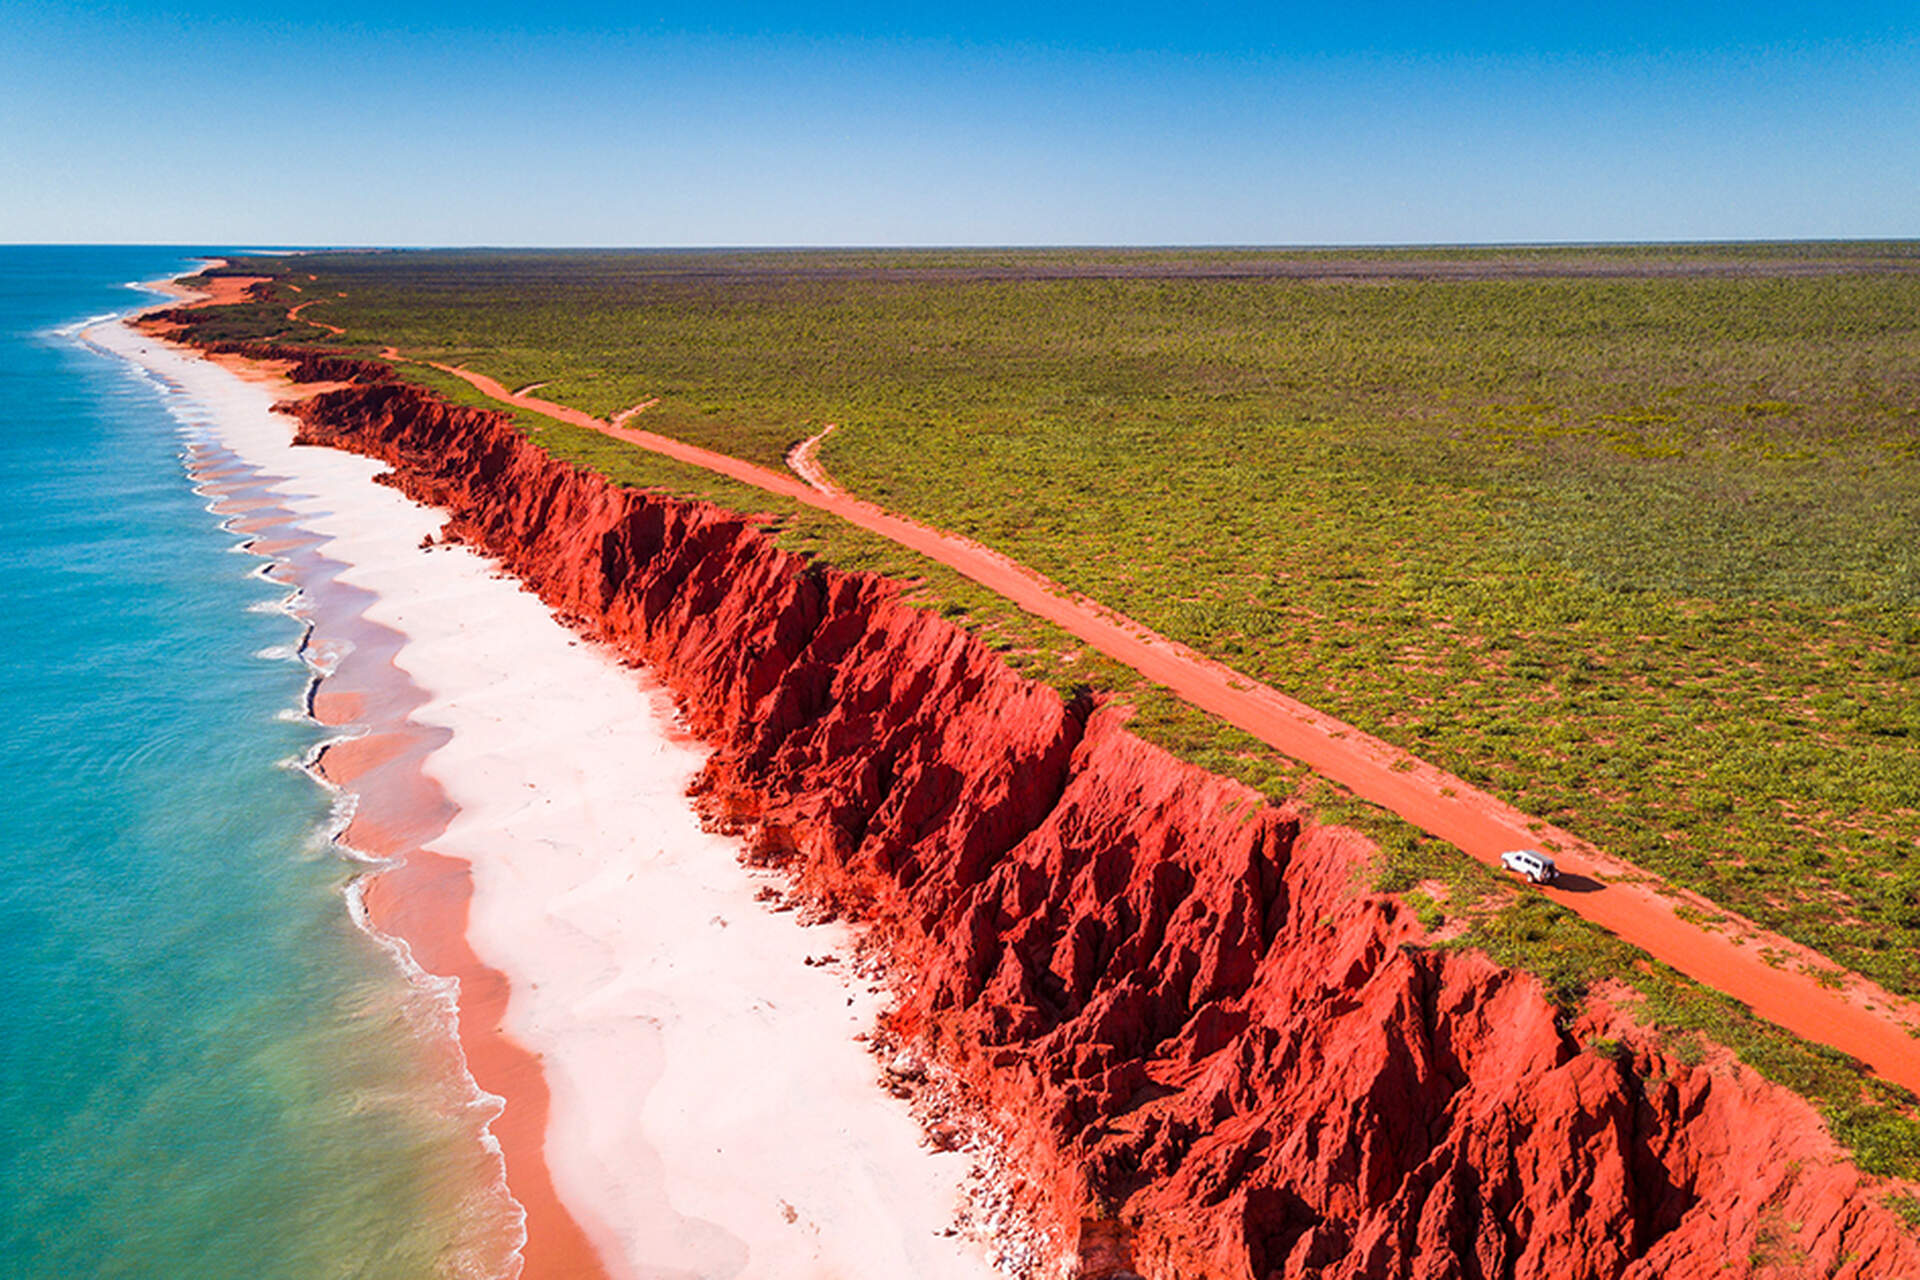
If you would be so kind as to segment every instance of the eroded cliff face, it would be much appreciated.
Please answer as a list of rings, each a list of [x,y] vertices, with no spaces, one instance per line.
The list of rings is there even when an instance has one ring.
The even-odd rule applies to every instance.
[[[805,889],[878,929],[910,981],[893,1030],[951,1066],[1007,1128],[1048,1212],[1070,1236],[1085,1215],[1116,1219],[1143,1276],[1261,1280],[1277,1277],[1891,1277],[1920,1275],[1920,1249],[1832,1145],[1805,1104],[1737,1066],[1688,1067],[1597,1010],[1588,1026],[1562,1029],[1536,982],[1472,954],[1427,949],[1409,911],[1363,888],[1367,846],[1177,760],[1129,734],[1119,716],[1022,680],[968,633],[904,603],[889,582],[817,566],[779,549],[749,521],[710,506],[612,486],[546,455],[500,418],[388,382],[323,393],[291,407],[303,439],[387,459],[400,488],[449,512],[449,531],[495,555],[566,618],[653,668],[682,698],[688,720],[717,750],[699,785],[704,805],[792,867]],[[1601,1032],[1626,1042],[1618,1055],[1580,1047]]]

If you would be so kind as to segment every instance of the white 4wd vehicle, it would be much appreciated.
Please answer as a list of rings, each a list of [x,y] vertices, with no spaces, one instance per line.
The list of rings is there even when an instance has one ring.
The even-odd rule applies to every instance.
[[[1523,875],[1536,884],[1550,882],[1557,877],[1557,868],[1551,857],[1533,850],[1516,850],[1503,853],[1500,860],[1503,867]]]

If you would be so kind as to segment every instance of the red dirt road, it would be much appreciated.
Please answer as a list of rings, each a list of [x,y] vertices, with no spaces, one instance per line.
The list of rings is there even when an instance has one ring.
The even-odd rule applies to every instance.
[[[309,318],[304,318],[298,313],[318,301],[326,301],[326,299],[312,299],[298,304],[289,309],[287,313],[288,319],[298,321],[325,330],[334,336],[340,336],[346,333],[344,329],[326,322]]]
[[[582,411],[524,394],[515,395],[493,379],[466,370],[432,365],[461,378],[492,399],[601,433],[834,514],[950,567],[1229,723],[1491,866],[1506,849],[1551,847],[1562,872],[1561,881],[1541,892],[1678,970],[1748,1005],[1758,1015],[1812,1041],[1832,1046],[1863,1061],[1883,1078],[1920,1093],[1920,1008],[1839,967],[1806,947],[1761,929],[1694,894],[1682,892],[1408,754],[1081,597],[978,543],[907,520],[832,486],[809,451],[806,460],[815,483],[640,429],[613,426]],[[1711,927],[1686,920],[1675,909],[1684,905],[1720,921]]]

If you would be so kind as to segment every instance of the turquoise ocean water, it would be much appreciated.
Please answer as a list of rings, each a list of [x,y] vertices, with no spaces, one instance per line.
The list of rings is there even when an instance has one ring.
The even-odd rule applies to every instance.
[[[181,461],[196,415],[129,365],[88,348],[62,328],[145,301],[125,285],[188,268],[186,249],[0,247],[0,831],[0,976],[0,1272],[9,1277],[409,1277],[486,1272],[477,1256],[502,1235],[491,1161],[477,1143],[478,1109],[446,1068],[440,998],[409,983],[389,955],[350,920],[343,891],[357,868],[327,842],[331,799],[295,765],[322,735],[297,714],[308,675],[291,653],[301,626],[274,605],[283,597],[194,493]]]

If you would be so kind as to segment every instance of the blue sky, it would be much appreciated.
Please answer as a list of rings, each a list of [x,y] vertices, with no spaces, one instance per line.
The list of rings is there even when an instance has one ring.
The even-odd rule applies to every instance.
[[[0,1],[0,240],[300,244],[1307,244],[1920,236],[1920,4],[1566,5],[972,5],[943,14],[865,5],[366,4],[82,5]]]

